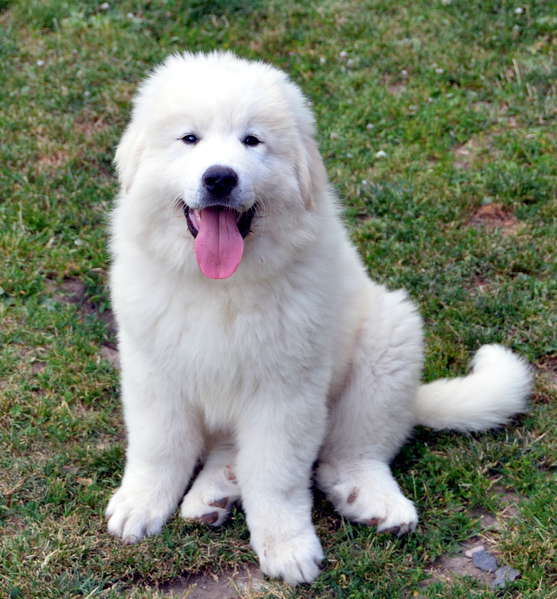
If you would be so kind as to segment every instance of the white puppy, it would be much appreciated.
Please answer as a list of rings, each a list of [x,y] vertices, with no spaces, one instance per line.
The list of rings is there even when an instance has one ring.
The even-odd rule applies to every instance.
[[[469,431],[501,425],[513,414],[524,411],[531,378],[527,364],[499,345],[484,346],[476,355],[470,376],[419,386],[423,352],[421,319],[404,291],[390,291],[370,280],[346,232],[314,138],[314,122],[307,100],[283,72],[262,63],[243,60],[228,53],[172,55],[143,82],[135,99],[132,118],[115,155],[121,187],[112,219],[112,300],[118,324],[122,369],[122,397],[128,436],[127,462],[123,481],[107,507],[109,531],[129,543],[159,532],[182,498],[199,459],[206,465],[182,501],[181,515],[215,525],[223,522],[234,500],[241,499],[262,572],[294,584],[315,579],[323,553],[311,521],[311,466],[318,460],[317,481],[341,514],[354,521],[401,533],[415,529],[418,518],[413,504],[403,496],[388,466],[416,424]]]

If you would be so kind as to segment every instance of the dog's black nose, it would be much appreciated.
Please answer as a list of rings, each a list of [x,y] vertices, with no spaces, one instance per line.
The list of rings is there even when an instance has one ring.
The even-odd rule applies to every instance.
[[[219,165],[215,165],[208,168],[201,178],[206,189],[211,195],[222,198],[230,194],[230,193],[238,184],[238,175],[232,168]]]

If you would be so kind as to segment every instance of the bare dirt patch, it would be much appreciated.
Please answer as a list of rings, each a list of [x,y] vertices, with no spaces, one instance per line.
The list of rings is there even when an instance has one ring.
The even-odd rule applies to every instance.
[[[524,226],[512,213],[510,209],[498,203],[494,202],[482,206],[477,209],[469,220],[469,224],[477,228],[501,229],[504,235],[511,235],[517,233]]]
[[[58,149],[51,151],[43,151],[37,162],[37,168],[40,173],[52,173],[58,170],[70,160],[71,156],[68,150],[62,149]]]
[[[468,576],[477,580],[485,586],[489,586],[493,578],[492,574],[477,568],[472,559],[472,550],[481,546],[479,538],[474,538],[461,545],[460,551],[455,555],[444,555],[437,560],[428,571],[431,577],[424,582],[424,587],[437,581],[446,582],[452,582],[457,577]]]
[[[119,353],[117,349],[112,345],[108,344],[104,344],[101,348],[100,353],[101,357],[110,363],[114,368],[119,369],[120,365]]]
[[[548,355],[538,362],[538,368],[540,373],[547,382],[553,387],[557,387],[557,355]]]
[[[435,582],[440,581],[446,583],[452,583],[456,578],[469,577],[477,581],[484,587],[501,588],[505,586],[510,582],[520,576],[520,572],[510,566],[500,564],[496,556],[485,548],[478,538],[474,538],[461,545],[459,553],[455,555],[445,555],[438,559],[429,570],[430,577],[421,584],[424,588]]]
[[[471,281],[468,286],[470,292],[475,295],[479,295],[489,293],[492,288],[491,282],[480,275],[475,275]]]
[[[453,149],[454,164],[455,168],[462,169],[468,169],[472,167],[475,162],[487,155],[491,155],[496,158],[496,152],[493,146],[493,138],[497,132],[487,132],[472,136],[469,140]]]
[[[479,154],[485,148],[485,144],[482,143],[479,137],[472,137],[465,143],[458,146],[453,150],[454,162],[454,167],[461,169],[468,169]]]
[[[401,82],[399,83],[392,83],[386,86],[389,92],[390,93],[396,97],[401,96],[406,90],[406,84]]]
[[[515,118],[504,116],[507,110],[507,106],[499,107],[483,102],[478,102],[473,107],[476,112],[487,112],[490,118],[498,122],[493,127],[488,129],[473,136],[464,143],[458,146],[453,149],[454,164],[455,168],[462,169],[470,169],[478,160],[488,158],[497,158],[499,153],[494,143],[495,137],[510,129],[515,129],[518,125]]]
[[[482,530],[479,536],[472,537],[460,545],[459,550],[455,553],[442,555],[428,570],[429,578],[423,582],[422,586],[426,587],[436,581],[450,583],[459,577],[470,577],[487,587],[502,587],[519,576],[519,572],[509,566],[500,563],[497,556],[497,539],[499,535],[504,534],[507,527],[507,520],[519,516],[518,505],[522,499],[519,495],[496,485],[493,490],[497,495],[502,508],[496,515],[484,510],[476,510],[470,514],[479,519]]]
[[[160,590],[166,595],[183,599],[254,599],[262,596],[270,590],[271,584],[266,581],[258,568],[254,566],[239,570],[237,569],[223,572],[219,575],[213,574],[204,574],[182,578],[162,586]]]
[[[33,374],[37,374],[45,369],[47,365],[45,361],[35,360],[31,362],[31,370]]]
[[[84,112],[76,118],[75,123],[76,130],[87,138],[91,138],[96,134],[104,130],[108,127],[103,115],[96,115]]]
[[[519,516],[520,512],[518,507],[523,498],[516,493],[507,490],[502,487],[497,486],[493,488],[497,494],[500,502],[503,506],[502,511],[498,513],[497,519],[502,519],[515,518]]]
[[[406,81],[397,80],[389,76],[385,76],[382,80],[383,85],[388,91],[392,96],[398,97],[402,95],[406,91],[407,87]]]
[[[64,279],[60,284],[52,280],[47,280],[47,288],[53,295],[54,300],[61,303],[80,304],[85,301],[85,284],[77,278],[69,277]]]
[[[106,324],[113,335],[116,330],[115,320],[111,310],[106,310],[100,311],[97,305],[92,302],[87,295],[85,284],[79,279],[75,277],[66,277],[60,283],[51,279],[47,279],[46,284],[47,290],[52,294],[52,298],[57,302],[77,305],[84,315],[94,315]]]

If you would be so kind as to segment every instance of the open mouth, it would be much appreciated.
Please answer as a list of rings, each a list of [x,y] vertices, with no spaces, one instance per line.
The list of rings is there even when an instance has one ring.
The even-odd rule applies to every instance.
[[[213,279],[221,279],[230,277],[237,269],[242,258],[244,246],[244,239],[250,231],[253,218],[256,211],[255,205],[248,210],[242,213],[224,206],[213,206],[199,210],[194,210],[185,205],[184,212],[188,228],[195,240],[195,253],[198,265],[202,273],[206,276]]]
[[[242,213],[224,206],[215,206],[209,209],[199,210],[195,210],[184,204],[184,208],[183,208],[186,219],[188,229],[193,237],[196,238],[200,229],[202,217],[202,213],[208,210],[214,210],[225,211],[234,215],[239,232],[244,239],[251,232],[251,224],[256,211],[256,206],[254,205],[248,210]]]

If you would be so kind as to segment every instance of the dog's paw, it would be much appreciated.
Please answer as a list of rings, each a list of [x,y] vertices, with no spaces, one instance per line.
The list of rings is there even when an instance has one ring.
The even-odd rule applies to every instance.
[[[265,536],[260,544],[252,541],[255,550],[258,555],[262,572],[270,577],[283,579],[287,584],[296,585],[302,583],[310,583],[318,576],[324,555],[319,541],[314,531],[310,529],[291,538],[283,539],[272,533]]]
[[[368,488],[353,487],[348,494],[343,496],[347,499],[336,504],[337,509],[346,517],[356,522],[371,526],[376,526],[379,533],[392,533],[399,536],[415,530],[418,522],[418,515],[413,503],[406,498],[400,493],[383,493],[372,491]]]
[[[360,469],[348,468],[336,468],[334,474],[325,464],[320,471],[321,485],[338,512],[348,519],[354,522],[377,527],[377,531],[381,533],[392,533],[399,536],[415,530],[418,522],[418,514],[412,502],[405,497],[391,475],[387,467],[381,468],[364,468]]]
[[[181,516],[187,520],[192,520],[213,526],[219,526],[226,520],[234,503],[240,498],[238,485],[231,466],[217,468],[207,467],[202,470],[189,491],[184,498],[181,507]]]
[[[161,531],[162,527],[171,514],[175,507],[174,502],[162,494],[155,494],[152,490],[138,489],[123,485],[115,492],[106,509],[105,514],[108,519],[108,530],[112,535],[122,538],[124,542],[129,544],[137,542],[145,537],[157,534]]]

